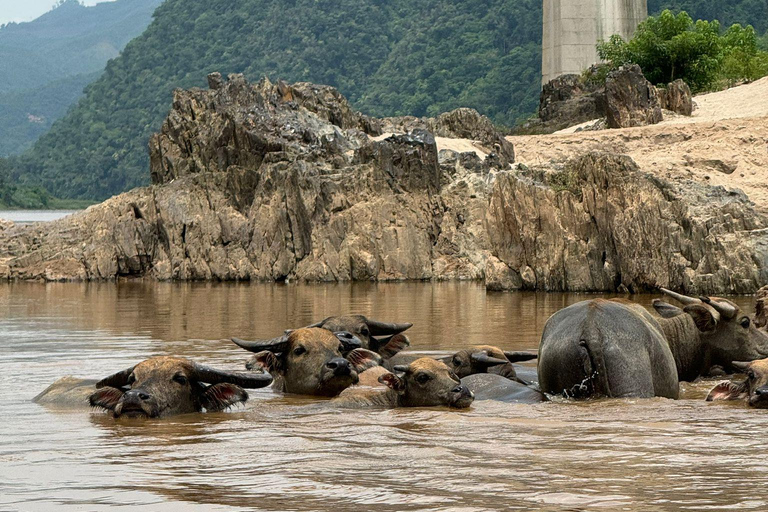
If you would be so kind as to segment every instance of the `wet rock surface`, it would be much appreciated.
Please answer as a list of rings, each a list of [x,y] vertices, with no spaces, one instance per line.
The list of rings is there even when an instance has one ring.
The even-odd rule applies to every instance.
[[[0,277],[13,279],[82,280],[139,277],[166,280],[304,280],[308,281],[485,279],[489,289],[645,291],[662,285],[691,293],[753,292],[768,279],[768,220],[743,194],[705,185],[670,183],[640,171],[629,158],[592,151],[566,164],[531,168],[513,164],[514,150],[486,118],[466,108],[431,118],[374,119],[355,112],[335,89],[310,84],[248,83],[237,74],[226,80],[214,74],[209,78],[210,90],[176,91],[172,110],[161,130],[150,142],[152,186],[131,191],[67,218],[45,224],[0,226]]]

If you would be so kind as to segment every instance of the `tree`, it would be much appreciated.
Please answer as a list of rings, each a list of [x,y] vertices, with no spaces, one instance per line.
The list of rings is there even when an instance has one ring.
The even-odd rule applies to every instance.
[[[758,49],[756,32],[753,27],[735,24],[722,34],[719,22],[699,20],[694,23],[691,17],[685,12],[674,14],[666,9],[657,17],[650,17],[639,26],[634,37],[628,43],[615,34],[609,41],[598,44],[598,55],[615,67],[630,63],[639,64],[648,80],[655,84],[665,84],[680,78],[690,85],[694,93],[714,89],[723,81],[731,83],[742,80],[753,80],[768,73],[767,54]]]

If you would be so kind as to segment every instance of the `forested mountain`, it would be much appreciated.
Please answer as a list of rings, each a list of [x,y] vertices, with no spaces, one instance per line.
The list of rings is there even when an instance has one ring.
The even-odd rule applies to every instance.
[[[0,156],[17,153],[26,149],[77,101],[86,85],[100,76],[107,61],[115,57],[130,40],[142,33],[151,21],[152,12],[163,0],[119,0],[86,7],[75,0],[64,0],[49,12],[31,22],[7,24],[0,29],[0,76],[7,78],[0,82]]]
[[[535,113],[540,85],[541,0],[533,0],[229,0],[167,0],[157,9],[154,21],[142,35],[127,45],[121,56],[109,62],[104,74],[88,88],[85,96],[71,112],[53,126],[23,158],[13,161],[14,174],[29,183],[41,182],[55,194],[67,197],[101,198],[148,182],[147,140],[159,128],[170,106],[172,89],[205,86],[205,75],[211,71],[242,72],[253,81],[265,76],[293,81],[309,81],[337,86],[359,110],[374,115],[429,115],[461,106],[474,107],[500,124],[513,125]],[[765,32],[766,1],[649,1],[652,13],[668,7],[687,9],[693,17],[719,18],[725,25],[735,22],[752,23]]]

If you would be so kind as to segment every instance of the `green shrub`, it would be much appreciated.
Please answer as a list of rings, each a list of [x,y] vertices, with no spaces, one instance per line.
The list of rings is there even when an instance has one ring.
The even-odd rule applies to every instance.
[[[639,26],[633,38],[627,42],[615,34],[607,41],[598,44],[598,54],[614,68],[629,63],[639,64],[648,80],[655,84],[665,84],[681,78],[696,92],[711,90],[724,81],[729,84],[745,80],[753,80],[768,74],[768,54],[759,49],[757,34],[752,26],[743,27],[736,23],[722,34],[719,21],[694,21],[685,11],[675,15],[668,9],[656,17],[650,17]]]

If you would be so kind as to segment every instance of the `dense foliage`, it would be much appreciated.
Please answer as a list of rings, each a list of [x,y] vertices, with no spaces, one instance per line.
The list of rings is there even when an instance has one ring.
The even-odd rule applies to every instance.
[[[170,106],[173,88],[205,87],[205,74],[214,71],[243,73],[253,81],[265,76],[293,81],[309,81],[337,86],[359,110],[374,115],[430,115],[461,106],[474,107],[500,124],[513,125],[529,117],[536,109],[540,87],[541,0],[311,0],[167,0],[157,9],[154,21],[142,35],[128,44],[121,56],[110,62],[101,78],[89,86],[79,104],[42,137],[31,151],[14,162],[14,173],[28,183],[41,182],[58,196],[101,198],[148,182],[147,140],[159,128]],[[751,5],[751,0],[740,0],[722,8],[730,17],[738,14],[733,5]],[[668,6],[676,2],[658,2],[656,8]]]
[[[100,76],[108,59],[116,57],[122,48],[149,25],[152,13],[162,0],[119,0],[90,7],[83,6],[76,0],[61,0],[56,8],[31,22],[18,24],[12,23],[0,28],[0,76],[8,78],[0,82],[0,156],[19,153],[26,149],[77,101],[86,85]]]
[[[685,11],[676,15],[669,10],[665,10],[657,17],[650,17],[639,26],[631,41],[624,41],[618,34],[598,45],[598,52],[601,58],[611,63],[614,67],[630,63],[639,64],[649,81],[656,84],[664,84],[680,78],[690,85],[695,93],[715,88],[724,81],[731,83],[743,80],[753,80],[768,74],[768,53],[759,50],[757,34],[752,26],[743,27],[736,23],[723,33],[718,21],[694,21]]]

